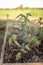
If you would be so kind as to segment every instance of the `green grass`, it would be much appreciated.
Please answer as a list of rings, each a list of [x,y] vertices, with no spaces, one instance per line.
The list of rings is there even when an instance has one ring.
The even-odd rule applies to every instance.
[[[7,16],[5,15],[9,14],[9,16],[14,16],[15,17],[20,14],[21,14],[21,13],[26,15],[26,13],[31,13],[33,17],[34,16],[43,17],[43,9],[29,9],[19,10],[21,9],[15,10],[11,9],[7,10],[8,9],[2,9],[4,10],[0,10],[0,16]]]

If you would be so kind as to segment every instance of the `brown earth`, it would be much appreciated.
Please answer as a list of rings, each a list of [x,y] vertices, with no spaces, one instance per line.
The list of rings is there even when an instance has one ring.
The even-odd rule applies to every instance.
[[[0,16],[0,20],[7,20],[7,16]],[[34,19],[38,19],[39,17],[32,16],[30,17],[29,18],[29,19],[34,20]],[[9,19],[15,19],[15,17],[13,16],[9,16],[8,20]]]

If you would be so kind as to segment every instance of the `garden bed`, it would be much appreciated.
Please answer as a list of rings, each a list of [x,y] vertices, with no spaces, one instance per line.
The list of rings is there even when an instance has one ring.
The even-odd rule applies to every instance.
[[[43,34],[41,33],[40,32],[42,32],[43,28],[40,28],[39,26],[37,30],[35,30],[35,28],[32,28],[33,26],[32,27],[29,27],[29,29],[28,29],[29,31],[27,31],[27,27],[25,23],[20,23],[20,25],[19,24],[17,24],[16,27],[14,23],[10,23],[7,27],[7,29],[6,29],[5,39],[4,39],[4,45],[3,45],[2,53],[3,53],[1,56],[1,59],[3,63],[34,63],[34,62],[43,62],[43,36],[42,36]],[[19,25],[17,26],[17,25]],[[39,32],[39,31],[41,31]],[[3,55],[3,54],[5,54]],[[22,24],[22,25],[21,24]],[[19,26],[19,27],[18,27]],[[37,27],[37,26],[36,26]],[[35,30],[35,31],[34,30]],[[40,33],[40,34],[39,34]],[[4,49],[4,50],[3,50]]]

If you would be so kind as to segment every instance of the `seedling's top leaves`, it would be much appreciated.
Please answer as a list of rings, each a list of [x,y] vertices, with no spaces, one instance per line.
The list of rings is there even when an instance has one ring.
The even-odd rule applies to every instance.
[[[29,20],[25,15],[21,14],[19,15],[14,19],[16,19],[21,16],[22,17],[24,17],[25,21],[29,21]]]

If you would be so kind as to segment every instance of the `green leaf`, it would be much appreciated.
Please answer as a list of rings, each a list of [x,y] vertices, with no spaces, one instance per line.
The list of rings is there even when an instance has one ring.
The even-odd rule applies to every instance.
[[[11,45],[12,41],[16,40],[17,37],[14,33],[9,39],[9,45]]]
[[[27,53],[27,51],[22,48],[21,47],[21,51],[24,53]]]
[[[9,40],[9,44],[10,46],[12,42],[12,38],[10,36]]]
[[[21,47],[19,43],[15,40],[14,39],[15,44],[19,47]]]
[[[19,60],[21,58],[21,54],[23,53],[19,52],[18,52],[16,56],[16,60]]]
[[[17,36],[18,35],[13,34],[12,37],[13,40],[16,40]]]
[[[17,37],[17,35],[12,35],[12,38],[15,43],[19,48],[20,46],[20,44],[16,41]]]
[[[32,39],[32,36],[29,34],[30,35],[26,35],[24,41],[25,39],[25,42],[31,43]]]
[[[33,41],[36,45],[40,45],[40,41],[35,37],[33,37],[32,39],[32,43]]]
[[[25,47],[27,51],[28,50],[29,51],[30,50],[29,46],[26,45]]]
[[[29,35],[27,36],[26,36],[24,40],[26,41],[24,42],[32,43],[33,41],[34,45],[35,43],[37,47],[40,43],[40,42],[37,38],[37,37]]]

